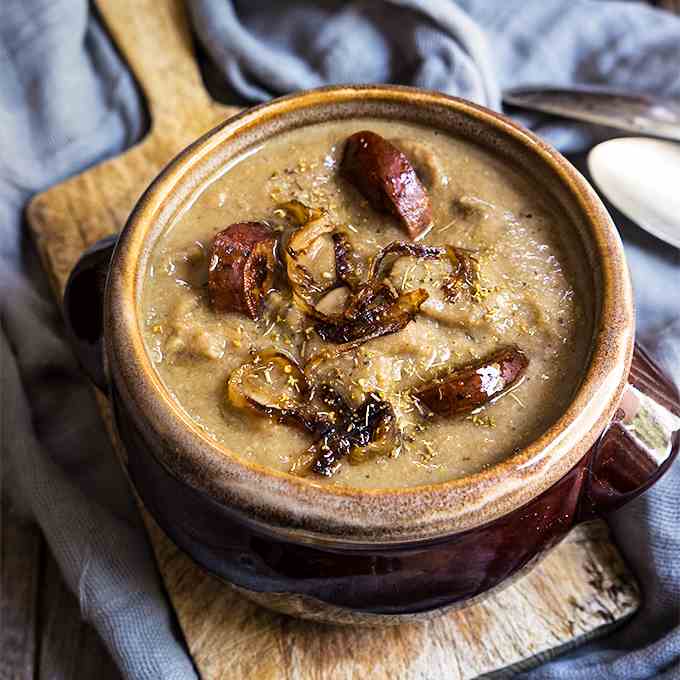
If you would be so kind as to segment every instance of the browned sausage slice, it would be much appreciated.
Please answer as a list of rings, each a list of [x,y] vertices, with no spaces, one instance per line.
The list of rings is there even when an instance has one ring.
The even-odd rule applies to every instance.
[[[208,285],[209,298],[214,309],[222,311],[242,312],[254,320],[258,317],[263,297],[272,285],[275,262],[274,250],[275,240],[271,227],[259,222],[244,222],[231,225],[216,235],[211,246],[209,258]]]
[[[469,413],[488,404],[503,395],[524,373],[528,365],[528,358],[519,348],[510,346],[499,350],[477,362],[461,367],[442,377],[435,379],[414,393],[415,397],[437,415],[451,416]]]
[[[424,186],[431,190],[443,185],[447,179],[444,173],[439,160],[434,151],[427,144],[407,138],[398,138],[390,140],[396,147],[406,155]]]
[[[404,225],[411,239],[417,239],[432,223],[432,210],[429,197],[408,158],[398,148],[376,133],[369,131],[361,131],[350,136],[346,142],[340,170],[342,175],[357,188],[376,210],[395,214]]]

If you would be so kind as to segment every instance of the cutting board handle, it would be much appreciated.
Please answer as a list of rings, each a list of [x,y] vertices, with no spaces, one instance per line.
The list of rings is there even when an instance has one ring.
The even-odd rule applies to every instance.
[[[196,129],[198,134],[215,118],[215,104],[206,90],[195,56],[189,19],[183,0],[96,0],[96,4],[108,29],[127,63],[133,72],[147,100],[152,122],[151,135],[156,128],[178,127]]]

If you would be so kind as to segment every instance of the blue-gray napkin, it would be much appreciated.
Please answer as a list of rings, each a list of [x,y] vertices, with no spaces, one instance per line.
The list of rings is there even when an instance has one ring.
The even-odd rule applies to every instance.
[[[141,524],[103,431],[90,394],[63,339],[60,321],[23,224],[22,207],[33,193],[129,146],[144,133],[144,109],[133,83],[84,0],[7,0],[0,4],[0,316],[1,469],[22,508],[38,521],[86,618],[95,625],[126,678],[195,678],[195,672],[176,634]],[[188,3],[196,31],[224,85],[245,101],[259,101],[297,89],[338,82],[396,82],[437,89],[498,108],[501,88],[536,83],[598,83],[680,97],[680,19],[633,2],[534,0],[398,0],[301,2],[196,0]],[[642,611],[618,633],[533,671],[534,678],[680,678],[680,465],[676,465],[659,485],[612,518],[610,525],[621,548],[641,582],[645,598]],[[656,354],[680,380],[680,302],[674,292],[680,282],[680,253],[625,222],[620,222],[636,290],[640,336],[656,345]],[[574,157],[613,132],[527,115],[521,120]]]

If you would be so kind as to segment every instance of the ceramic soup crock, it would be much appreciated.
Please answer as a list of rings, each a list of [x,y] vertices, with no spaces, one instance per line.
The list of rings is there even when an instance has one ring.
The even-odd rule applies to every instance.
[[[290,614],[338,622],[387,623],[423,618],[466,603],[517,576],[559,542],[576,524],[611,513],[653,484],[672,463],[679,449],[680,407],[677,390],[634,341],[634,317],[630,281],[620,239],[602,203],[581,175],[555,150],[508,119],[486,109],[442,94],[398,87],[336,87],[300,93],[246,111],[209,132],[172,161],[141,198],[115,245],[113,236],[87,252],[72,273],[64,298],[68,326],[83,366],[113,403],[117,428],[127,450],[130,476],[146,507],[170,538],[197,562],[261,604]],[[568,409],[542,436],[514,456],[477,474],[436,485],[369,491],[320,484],[248,463],[208,438],[168,394],[145,351],[136,309],[150,246],[163,231],[229,163],[283,131],[323,121],[368,117],[422,123],[471,140],[512,163],[555,200],[582,245],[590,280],[585,282],[594,320],[589,365]]]

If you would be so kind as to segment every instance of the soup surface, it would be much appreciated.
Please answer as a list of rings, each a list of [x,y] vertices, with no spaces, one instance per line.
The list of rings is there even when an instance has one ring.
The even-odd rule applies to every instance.
[[[242,459],[318,481],[366,488],[397,487],[440,482],[479,471],[508,457],[536,438],[561,415],[580,383],[587,362],[592,326],[591,311],[578,284],[587,280],[581,247],[561,210],[517,169],[470,142],[413,124],[367,119],[316,125],[279,135],[234,165],[214,183],[157,240],[149,257],[139,308],[147,350],[168,392],[207,435]],[[412,240],[403,219],[372,199],[369,191],[342,169],[347,138],[365,129],[383,136],[409,160],[430,200],[431,218],[416,241]],[[218,263],[213,239],[232,223],[257,222],[273,239],[276,264],[265,283],[258,272],[251,285],[267,287],[250,311],[219,304],[219,290],[207,284]],[[504,376],[498,352],[513,352],[514,374]],[[478,401],[470,389],[483,386],[489,397]],[[381,249],[395,242],[401,244],[383,252],[379,267],[374,261]],[[490,387],[481,384],[500,377],[509,379]]]

